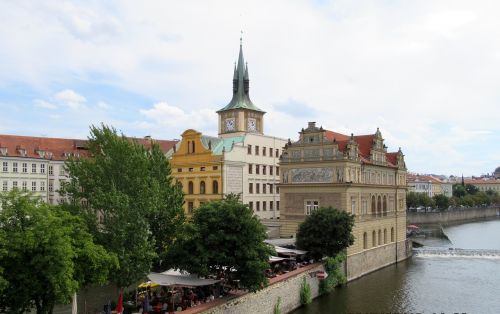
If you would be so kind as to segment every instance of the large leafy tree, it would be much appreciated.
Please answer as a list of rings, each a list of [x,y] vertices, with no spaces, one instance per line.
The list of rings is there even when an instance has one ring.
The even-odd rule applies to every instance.
[[[177,229],[184,221],[182,189],[172,180],[170,166],[159,146],[153,142],[147,143],[147,147],[137,141],[118,134],[115,129],[103,125],[99,128],[92,125],[88,142],[89,158],[71,159],[66,164],[71,180],[64,190],[70,197],[73,209],[85,217],[98,242],[119,257],[120,269],[113,273],[111,278],[118,287],[125,287],[144,277],[153,266],[157,269],[161,269],[165,253],[177,234]]]
[[[299,227],[296,244],[298,248],[309,251],[313,258],[319,259],[325,256],[335,256],[354,243],[354,237],[352,234],[352,229],[354,225],[354,216],[344,211],[340,211],[331,207],[326,207],[313,211]]]
[[[94,243],[84,221],[79,217],[73,215],[59,207],[55,207],[33,199],[30,195],[22,194],[14,191],[6,195],[0,195],[0,239],[0,264],[3,268],[4,288],[0,295],[0,312],[17,313],[25,313],[35,308],[37,313],[51,313],[55,303],[68,303],[73,293],[85,285],[106,283],[111,269],[118,267],[116,256],[110,254],[101,246]]]
[[[206,203],[194,211],[191,223],[186,224],[185,232],[186,236],[181,238],[170,252],[170,266],[186,270],[204,276],[211,274],[225,273],[226,278],[231,278],[235,280],[240,280],[240,287],[255,291],[263,287],[267,282],[264,272],[269,266],[268,260],[273,251],[264,241],[266,237],[265,228],[249,208],[240,202],[237,197],[229,197],[224,200]]]

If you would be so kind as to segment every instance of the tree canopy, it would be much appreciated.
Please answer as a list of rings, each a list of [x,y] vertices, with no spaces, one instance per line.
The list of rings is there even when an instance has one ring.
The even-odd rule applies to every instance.
[[[84,221],[59,207],[52,206],[34,199],[28,194],[21,194],[15,190],[8,194],[0,195],[1,210],[0,215],[0,264],[3,268],[4,288],[0,295],[0,312],[19,313],[24,313],[36,307],[37,313],[51,313],[55,303],[68,303],[73,295],[79,288],[89,284],[105,284],[111,270],[118,267],[118,262],[115,255],[109,253],[101,246],[94,243]]]
[[[169,164],[159,146],[153,141],[148,143],[149,149],[137,141],[118,134],[115,129],[103,125],[99,128],[92,125],[88,142],[89,158],[70,159],[66,164],[71,181],[62,189],[69,195],[73,210],[86,218],[88,224],[98,243],[103,245],[107,250],[117,255],[121,268],[110,275],[118,287],[125,287],[144,277],[154,265],[155,269],[160,270],[165,257],[165,253],[177,234],[177,229],[184,221],[182,188],[173,181]]]
[[[230,278],[234,280],[240,280],[240,287],[254,291],[259,289],[268,282],[264,274],[265,269],[269,268],[268,260],[270,255],[274,253],[270,246],[263,242],[266,237],[265,228],[253,214],[247,206],[238,201],[238,197],[230,197],[225,200],[205,203],[194,211],[191,222],[186,225],[185,236],[179,239],[170,251],[169,266],[182,269],[204,276],[211,274],[224,273],[226,278]]]
[[[321,208],[312,212],[299,227],[296,244],[298,248],[309,251],[313,258],[319,259],[325,256],[335,256],[354,243],[354,237],[352,234],[352,229],[354,225],[354,216],[344,211],[340,211],[331,207]]]

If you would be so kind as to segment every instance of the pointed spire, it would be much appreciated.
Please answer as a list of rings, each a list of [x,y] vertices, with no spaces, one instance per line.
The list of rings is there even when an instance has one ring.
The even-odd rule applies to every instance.
[[[240,46],[238,60],[235,64],[233,75],[233,96],[231,102],[223,108],[218,111],[219,112],[235,109],[247,109],[256,111],[263,112],[263,111],[254,105],[250,99],[249,94],[249,82],[248,65],[244,60],[242,44],[242,35],[240,38]]]

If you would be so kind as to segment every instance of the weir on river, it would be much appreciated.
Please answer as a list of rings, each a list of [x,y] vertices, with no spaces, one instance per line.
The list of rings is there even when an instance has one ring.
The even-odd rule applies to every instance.
[[[449,248],[430,248],[414,248],[413,250],[415,257],[462,257],[485,258],[496,258],[500,259],[500,250],[480,249],[471,249]]]

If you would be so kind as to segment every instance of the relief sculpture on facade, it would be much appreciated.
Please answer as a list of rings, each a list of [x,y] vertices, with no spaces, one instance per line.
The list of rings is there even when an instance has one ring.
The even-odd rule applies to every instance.
[[[291,169],[290,173],[291,183],[325,183],[332,182],[333,178],[333,172],[331,168],[301,168],[297,169]]]

